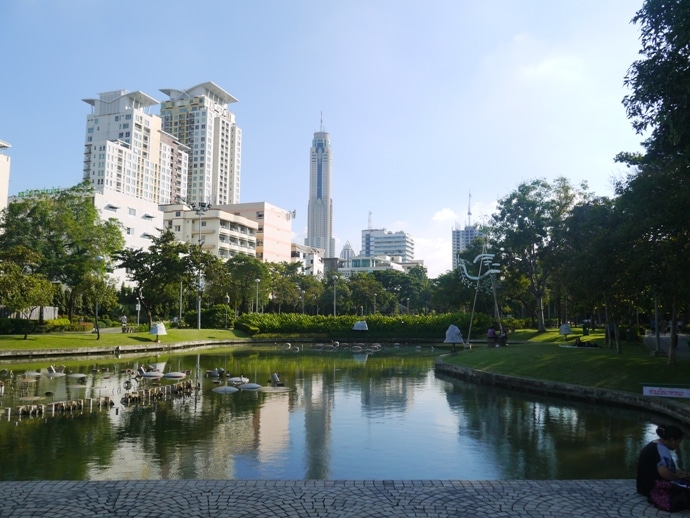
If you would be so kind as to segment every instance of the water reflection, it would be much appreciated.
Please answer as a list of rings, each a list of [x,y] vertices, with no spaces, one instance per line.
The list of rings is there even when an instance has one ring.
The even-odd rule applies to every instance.
[[[18,419],[15,412],[0,422],[0,476],[1,480],[62,479],[511,479],[569,479],[632,478],[639,449],[654,436],[654,417],[646,413],[578,404],[469,384],[433,374],[431,355],[421,356],[413,351],[397,357],[370,356],[365,364],[347,356],[325,353],[316,356],[280,354],[270,349],[169,357],[172,370],[189,371],[193,378],[198,362],[202,372],[222,367],[231,375],[245,375],[266,386],[273,372],[279,372],[287,392],[239,392],[227,395],[211,392],[218,384],[211,378],[200,378],[201,390],[188,396],[127,407],[119,403],[131,374],[150,358],[95,365],[77,364],[68,366],[84,375],[84,380],[73,377],[49,379],[45,376],[7,384],[2,406],[15,408],[13,398],[32,396],[48,401],[108,395],[117,402],[113,408]],[[688,458],[683,444],[681,458]]]

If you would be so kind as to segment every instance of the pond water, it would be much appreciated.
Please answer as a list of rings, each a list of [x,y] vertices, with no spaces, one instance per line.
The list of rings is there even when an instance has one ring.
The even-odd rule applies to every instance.
[[[294,354],[255,348],[250,351],[232,350],[156,358],[64,362],[71,371],[83,373],[83,379],[67,376],[48,378],[45,363],[30,368],[43,374],[39,377],[15,375],[13,380],[5,379],[5,392],[0,407],[13,409],[0,420],[0,480],[216,479],[407,479],[456,479],[477,480],[633,478],[638,451],[653,438],[657,417],[648,413],[581,404],[479,386],[435,375],[433,368],[434,354],[400,350],[393,356],[377,353],[363,361],[344,353]],[[141,405],[122,405],[128,380],[136,390],[151,382],[131,380],[131,372],[156,360],[167,360],[166,370],[189,371],[193,381],[198,365],[200,389],[188,395]],[[116,405],[106,410],[85,410],[18,418],[16,404],[70,400],[109,395]],[[221,395],[212,390],[225,384],[203,374],[218,367],[233,375],[244,375],[269,389],[271,373],[278,373],[285,386],[269,391],[242,391]],[[687,458],[686,444],[679,459]]]

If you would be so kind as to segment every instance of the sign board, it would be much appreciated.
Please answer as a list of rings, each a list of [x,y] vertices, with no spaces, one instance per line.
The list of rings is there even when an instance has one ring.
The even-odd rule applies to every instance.
[[[648,396],[670,397],[681,398],[690,398],[690,388],[657,387],[645,386],[643,388],[643,395]]]

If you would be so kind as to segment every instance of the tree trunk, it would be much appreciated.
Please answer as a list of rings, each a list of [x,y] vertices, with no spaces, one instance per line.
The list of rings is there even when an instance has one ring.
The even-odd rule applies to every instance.
[[[544,319],[544,314],[543,297],[540,293],[536,298],[537,304],[537,310],[538,328],[538,332],[545,332],[546,330]]]
[[[676,350],[678,338],[677,325],[677,314],[676,299],[677,298],[673,297],[671,307],[670,334],[670,342],[668,348],[668,358],[667,365],[671,366],[676,364]]]

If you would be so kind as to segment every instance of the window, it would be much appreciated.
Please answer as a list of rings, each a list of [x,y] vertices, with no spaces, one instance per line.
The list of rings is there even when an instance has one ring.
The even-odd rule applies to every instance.
[[[136,209],[132,208],[128,208],[128,214],[132,216],[136,216]]]

